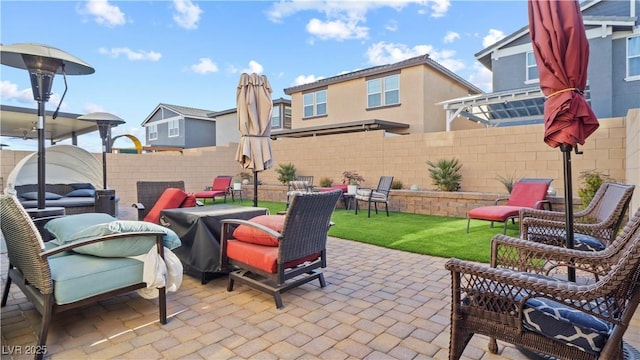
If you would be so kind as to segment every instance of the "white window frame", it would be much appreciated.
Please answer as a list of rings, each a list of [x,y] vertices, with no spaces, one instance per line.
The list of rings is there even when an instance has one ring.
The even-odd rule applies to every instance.
[[[630,54],[630,44],[632,39],[636,41],[640,41],[640,34],[635,34],[626,38],[626,75],[625,80],[628,81],[640,80],[640,73],[636,74],[630,74],[630,60],[633,59],[636,61],[640,61],[640,52],[637,54]]]
[[[396,74],[383,77],[367,80],[367,108],[375,108],[387,106],[400,104],[400,81],[399,74]],[[380,92],[369,92],[369,84],[374,82],[380,82]],[[391,93],[397,91],[398,95],[397,97],[398,101],[390,103],[387,100],[387,95]],[[371,105],[369,97],[373,95],[379,95],[380,100],[380,104],[376,105]],[[397,78],[397,87],[389,88],[387,84],[390,78]]]
[[[309,118],[319,116],[324,116],[328,114],[327,105],[327,89],[321,90],[304,94],[303,95],[303,118]],[[319,101],[318,98],[320,94],[324,94],[324,101]],[[311,114],[307,114],[305,110],[311,106],[312,111]],[[324,111],[320,110],[323,104],[324,106]],[[306,102],[310,100],[310,102]]]
[[[180,134],[180,120],[178,119],[173,119],[168,121],[168,136],[169,138],[174,137],[178,137]]]
[[[157,124],[152,124],[148,126],[148,139],[151,140],[157,140],[158,138],[158,131]]]
[[[271,123],[271,127],[275,129],[279,129],[282,128],[282,118],[280,114],[280,106],[274,106],[272,110]]]
[[[525,54],[525,63],[526,61],[525,70],[525,84],[528,84],[539,83],[539,73],[537,70],[538,77],[536,78],[530,78],[530,69],[535,68],[537,69],[537,65],[534,52],[532,51],[527,51]],[[529,62],[530,58],[534,62],[532,63]]]

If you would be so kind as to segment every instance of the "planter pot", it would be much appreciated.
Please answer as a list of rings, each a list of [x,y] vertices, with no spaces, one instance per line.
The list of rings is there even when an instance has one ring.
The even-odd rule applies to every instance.
[[[357,191],[357,185],[348,185],[347,188],[347,194],[351,194],[355,195]]]
[[[242,188],[242,184],[238,182],[237,183],[233,183],[233,190],[241,190]]]
[[[243,179],[242,182],[242,184],[246,185],[249,184],[249,180],[247,179]]]

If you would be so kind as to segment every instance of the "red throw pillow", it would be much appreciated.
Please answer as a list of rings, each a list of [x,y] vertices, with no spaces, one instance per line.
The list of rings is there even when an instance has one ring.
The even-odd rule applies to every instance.
[[[160,212],[165,209],[170,209],[179,208],[187,196],[186,192],[180,189],[176,188],[167,188],[163,193],[149,212],[145,217],[143,221],[151,222],[157,224],[159,224]]]
[[[197,204],[197,200],[194,194],[188,194],[186,198],[184,200],[180,207],[182,208],[195,207]]]
[[[272,246],[277,247],[279,243],[277,239],[259,230],[246,225],[240,225],[233,231],[233,238],[240,241],[250,243],[267,246]],[[282,232],[285,216],[281,215],[260,215],[249,220],[249,221],[260,224],[280,233]]]

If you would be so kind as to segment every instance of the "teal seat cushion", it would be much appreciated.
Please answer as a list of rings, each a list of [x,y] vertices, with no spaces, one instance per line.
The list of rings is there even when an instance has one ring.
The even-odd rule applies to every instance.
[[[130,258],[105,258],[81,254],[72,254],[72,255],[53,257],[48,260],[54,282],[54,294],[57,304],[61,305],[71,303],[113,290],[144,282],[142,281],[144,262]]]

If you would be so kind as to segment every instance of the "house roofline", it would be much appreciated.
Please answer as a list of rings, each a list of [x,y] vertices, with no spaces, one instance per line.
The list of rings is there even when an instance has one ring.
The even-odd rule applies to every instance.
[[[315,126],[296,129],[278,130],[273,130],[271,133],[271,138],[274,139],[287,137],[294,138],[309,137],[319,135],[329,135],[378,130],[395,130],[406,129],[411,126],[408,124],[376,119],[370,119],[368,120],[356,121],[337,124]]]
[[[162,108],[168,109],[184,117],[188,117],[194,119],[205,120],[210,122],[211,118],[207,116],[203,116],[187,113],[180,109],[192,109],[204,112],[209,112],[209,110],[203,109],[185,107],[185,106],[174,105],[163,103],[159,103],[149,115],[145,119],[140,125],[144,127],[151,119],[156,113],[156,112]]]
[[[346,81],[370,76],[411,67],[418,65],[427,65],[467,87],[468,89],[482,94],[484,91],[440,64],[430,58],[429,54],[425,54],[391,64],[381,65],[334,76],[316,81],[311,83],[290,87],[284,89],[285,94],[290,95],[294,93],[300,92]]]

